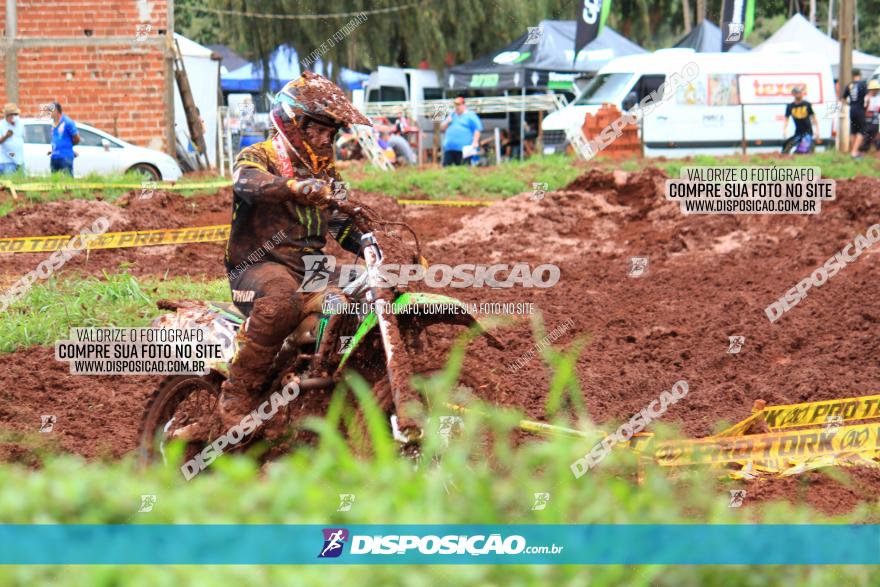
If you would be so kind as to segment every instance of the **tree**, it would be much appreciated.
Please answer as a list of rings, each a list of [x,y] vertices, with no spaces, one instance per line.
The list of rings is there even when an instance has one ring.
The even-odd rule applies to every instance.
[[[296,49],[301,60],[316,52],[324,63],[330,62],[361,70],[370,70],[381,64],[416,67],[424,62],[438,70],[454,63],[460,63],[496,50],[545,19],[574,19],[579,4],[573,0],[176,0],[176,30],[203,44],[225,44],[248,59],[268,61],[269,55],[280,45],[286,44]],[[629,39],[649,49],[668,47],[688,30],[692,2],[688,0],[613,0],[607,24]],[[753,44],[775,31],[767,25],[785,19],[789,10],[807,5],[796,0],[761,0],[756,3],[756,31],[748,41]],[[871,26],[880,10],[880,0],[858,0],[861,50],[880,54],[880,27]],[[696,0],[696,23],[705,18],[719,24],[722,0]],[[362,12],[367,18],[346,34],[339,33],[355,16],[343,14]],[[816,20],[827,17],[829,0],[816,5]],[[287,16],[300,18],[256,18],[247,14]],[[326,16],[308,19],[301,18],[309,14]]]

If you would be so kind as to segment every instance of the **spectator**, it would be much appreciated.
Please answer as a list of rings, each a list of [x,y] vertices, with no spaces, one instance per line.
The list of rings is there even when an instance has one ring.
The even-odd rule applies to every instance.
[[[803,88],[797,86],[792,89],[794,101],[786,106],[783,135],[787,137],[789,118],[790,117],[794,120],[795,128],[795,134],[784,142],[782,149],[783,154],[787,153],[800,142],[802,138],[809,136],[812,140],[813,134],[813,126],[815,126],[817,135],[819,128],[817,118],[809,101],[803,99]],[[821,144],[821,136],[816,142]]]
[[[413,134],[418,133],[420,129],[416,123],[408,117],[405,109],[401,108],[399,112],[399,115],[395,124],[398,133],[405,137],[408,134]]]
[[[1,175],[10,175],[21,169],[24,163],[24,155],[23,126],[19,120],[20,111],[15,103],[7,103],[4,108],[4,118],[0,126],[0,171]]]
[[[52,131],[52,139],[50,155],[50,168],[52,172],[61,171],[73,176],[73,162],[75,155],[72,147],[80,143],[80,136],[73,119],[63,114],[61,103],[55,102],[52,112],[52,117],[54,125]]]
[[[866,121],[864,133],[864,144],[867,150],[876,139],[880,128],[880,80],[873,79],[868,82],[866,87],[867,93],[864,103],[866,112]],[[879,150],[880,144],[875,143]],[[856,158],[861,157],[861,154],[857,154]]]
[[[463,164],[463,152],[466,148],[470,148],[476,153],[479,149],[479,141],[482,125],[478,116],[466,109],[464,96],[459,96],[454,99],[455,110],[441,125],[441,130],[445,131],[443,162],[443,166]]]
[[[866,118],[865,117],[865,99],[867,92],[866,82],[861,79],[861,71],[855,70],[852,75],[853,81],[848,85],[844,91],[843,98],[849,103],[850,133],[852,142],[851,157],[857,157],[865,131]]]
[[[407,139],[399,133],[402,127],[399,120],[396,124],[391,124],[387,118],[382,117],[373,120],[374,126],[381,140],[386,142],[389,148],[393,150],[397,162],[405,162],[414,166],[417,162],[417,157]]]

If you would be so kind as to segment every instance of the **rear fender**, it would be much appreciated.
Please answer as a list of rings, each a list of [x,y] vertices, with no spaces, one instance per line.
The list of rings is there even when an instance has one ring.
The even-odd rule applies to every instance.
[[[208,366],[224,372],[226,364],[230,362],[238,350],[236,335],[241,325],[235,318],[208,306],[198,306],[178,307],[175,312],[162,315],[154,319],[151,323],[151,328],[184,329],[200,329],[204,331],[204,344],[216,344],[222,346],[221,359],[208,362]]]

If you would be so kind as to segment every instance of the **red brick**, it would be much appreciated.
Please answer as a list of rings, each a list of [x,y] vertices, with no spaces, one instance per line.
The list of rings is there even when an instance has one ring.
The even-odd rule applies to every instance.
[[[41,105],[53,100],[59,100],[73,119],[86,121],[108,132],[117,132],[121,139],[145,146],[158,137],[165,143],[164,98],[166,86],[174,80],[164,78],[164,61],[161,49],[153,46],[133,47],[138,24],[152,24],[152,36],[167,25],[168,0],[150,0],[151,11],[149,20],[141,21],[135,0],[109,3],[105,0],[17,0],[18,37],[44,39],[54,37],[85,38],[84,29],[93,30],[92,38],[111,37],[127,37],[132,41],[113,46],[39,47],[22,48],[18,52],[19,106],[25,114],[37,114]],[[130,116],[134,108],[139,114],[137,127]],[[0,29],[5,25],[5,11],[0,10]],[[0,86],[0,100],[6,101],[6,88]],[[0,59],[0,77],[4,76],[3,63]],[[67,72],[72,72],[74,78],[67,80]],[[60,16],[51,19],[48,12]]]

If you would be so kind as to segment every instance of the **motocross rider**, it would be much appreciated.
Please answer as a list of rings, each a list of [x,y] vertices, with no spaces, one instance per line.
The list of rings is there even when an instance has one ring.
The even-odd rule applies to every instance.
[[[321,75],[306,70],[301,77],[288,83],[275,97],[270,115],[273,127],[269,140],[245,148],[236,159],[233,175],[233,206],[232,225],[225,258],[234,303],[248,319],[239,336],[239,351],[229,368],[229,376],[222,386],[219,405],[220,417],[225,427],[231,428],[253,409],[256,395],[266,382],[269,369],[284,340],[304,317],[302,313],[304,292],[299,291],[305,271],[303,255],[320,255],[328,232],[348,251],[359,254],[361,233],[354,227],[352,218],[327,208],[333,203],[333,184],[340,179],[334,166],[334,137],[341,128],[355,124],[371,126],[371,122],[349,102],[340,88]],[[266,253],[253,263],[247,259],[261,249]]]

